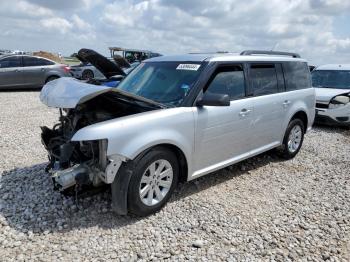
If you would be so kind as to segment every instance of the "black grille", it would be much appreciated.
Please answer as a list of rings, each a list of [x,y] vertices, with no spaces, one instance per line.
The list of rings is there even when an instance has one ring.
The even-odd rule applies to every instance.
[[[327,109],[328,108],[328,104],[316,103],[316,108],[322,108]]]
[[[337,117],[336,119],[341,122],[345,122],[349,120],[349,117]]]

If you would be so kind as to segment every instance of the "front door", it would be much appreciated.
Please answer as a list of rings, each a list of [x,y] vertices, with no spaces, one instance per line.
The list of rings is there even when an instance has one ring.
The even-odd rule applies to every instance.
[[[195,128],[194,171],[192,178],[211,172],[228,165],[234,162],[238,159],[245,158],[249,155],[249,134],[251,134],[251,124],[253,112],[253,106],[251,102],[251,98],[246,98],[245,79],[243,65],[237,65],[223,66],[218,68],[204,91],[219,94],[228,94],[231,99],[230,106],[210,106],[196,107],[194,110],[196,124]]]

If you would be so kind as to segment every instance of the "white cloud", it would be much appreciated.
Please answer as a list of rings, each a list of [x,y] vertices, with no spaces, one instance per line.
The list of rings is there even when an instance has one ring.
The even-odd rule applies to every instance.
[[[299,52],[314,63],[320,63],[336,59],[339,52],[344,52],[348,46],[348,39],[337,38],[333,31],[334,16],[332,12],[349,9],[350,3],[334,0],[323,1],[319,0],[306,1],[302,0],[272,0],[268,2],[255,0],[247,2],[231,0],[195,0],[191,1],[181,0],[177,1],[161,0],[140,1],[136,2],[125,0],[109,4],[105,8],[102,22],[107,26],[115,29],[119,36],[118,41],[137,48],[145,47],[172,53],[195,51],[211,51],[222,50],[239,51],[243,49],[270,49],[274,46],[282,50]]]
[[[343,37],[339,37],[339,28],[335,31],[334,22],[340,14],[347,15],[350,10],[350,2],[337,0],[272,0],[268,1],[254,0],[250,1],[228,0],[146,0],[121,0],[117,1],[105,0],[67,0],[57,1],[35,0],[13,0],[11,4],[4,1],[0,2],[0,42],[13,44],[14,40],[8,40],[9,35],[14,39],[18,35],[26,36],[26,42],[32,45],[49,43],[48,48],[61,48],[63,52],[71,53],[84,46],[89,46],[97,49],[107,54],[107,47],[111,45],[148,49],[169,54],[196,51],[214,51],[218,50],[239,51],[246,49],[270,49],[275,46],[278,50],[299,52],[314,64],[339,61],[350,59],[349,48],[350,37],[343,33]],[[58,40],[64,37],[64,44]],[[52,46],[52,42],[57,44]]]
[[[74,25],[75,28],[81,31],[85,31],[85,32],[93,30],[92,29],[92,28],[91,24],[90,24],[81,18],[76,14],[75,13],[72,17],[72,21]]]
[[[53,14],[51,10],[45,7],[40,6],[30,3],[26,1],[12,0],[14,1],[1,1],[0,4],[0,14],[4,17],[30,18],[35,18],[48,16]]]
[[[104,1],[100,0],[50,0],[26,0],[26,2],[31,3],[37,5],[39,5],[52,10],[67,10],[71,9],[82,10],[88,10],[102,3]]]
[[[51,17],[53,18],[48,18],[42,19],[40,20],[40,24],[45,28],[50,30],[50,31],[54,33],[58,31],[59,32],[63,34],[67,33],[73,26],[70,22],[63,18],[55,17]]]

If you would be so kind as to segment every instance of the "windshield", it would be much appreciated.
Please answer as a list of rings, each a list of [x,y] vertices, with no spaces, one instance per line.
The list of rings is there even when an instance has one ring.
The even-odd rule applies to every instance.
[[[200,63],[176,62],[149,62],[145,63],[142,63],[138,66],[119,84],[118,89],[136,95],[170,106],[175,106],[180,105],[189,92],[199,75],[203,67]]]
[[[350,71],[332,70],[314,70],[312,73],[312,81],[313,87],[329,88],[344,89],[350,89]]]

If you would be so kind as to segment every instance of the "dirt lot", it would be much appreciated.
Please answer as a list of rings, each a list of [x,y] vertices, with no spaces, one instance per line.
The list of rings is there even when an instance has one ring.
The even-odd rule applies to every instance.
[[[184,260],[222,260],[237,261],[275,260],[350,261],[350,131],[323,127],[317,127],[307,135],[301,153],[292,161],[282,161],[271,153],[262,155],[189,183],[181,184],[170,202],[161,212],[146,218],[139,218],[131,216],[116,216],[111,212],[109,191],[81,198],[79,208],[75,205],[73,199],[64,197],[53,191],[49,176],[44,173],[46,154],[40,142],[40,125],[51,125],[58,120],[57,110],[45,108],[38,99],[39,92],[0,92],[0,261],[24,261],[36,260],[49,261],[64,260],[85,261],[89,260],[98,261],[113,259],[126,261],[171,259],[175,261]]]

